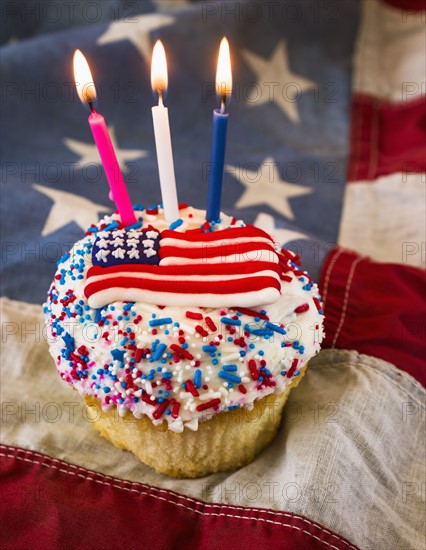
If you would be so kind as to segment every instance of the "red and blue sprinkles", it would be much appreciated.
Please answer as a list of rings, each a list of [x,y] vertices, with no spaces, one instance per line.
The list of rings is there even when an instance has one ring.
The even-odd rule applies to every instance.
[[[181,230],[192,217],[194,230],[210,232],[223,229],[224,220],[209,224],[196,222],[195,210],[182,206],[180,219],[170,226],[163,222],[156,227],[155,215],[161,221],[158,206],[147,210],[137,205],[139,221],[131,227],[123,228],[116,215],[107,217],[89,228],[86,237],[60,258],[57,272],[50,288],[44,310],[53,343],[51,347],[61,377],[80,391],[100,399],[104,408],[117,406],[121,415],[128,410],[149,416],[155,423],[168,422],[171,430],[182,431],[183,425],[207,410],[218,412],[238,408],[275,391],[283,391],[291,378],[300,375],[301,366],[319,349],[319,341],[314,345],[304,336],[291,340],[288,325],[298,319],[313,318],[316,330],[321,332],[322,307],[316,287],[307,273],[301,270],[299,259],[290,251],[282,250],[279,256],[282,285],[296,285],[302,292],[299,303],[284,319],[274,320],[274,305],[257,309],[240,307],[211,309],[146,307],[133,301],[112,303],[96,310],[89,307],[82,291],[86,272],[90,265],[93,245],[100,231],[139,231],[148,227],[159,232],[165,229]],[[271,355],[270,349],[279,349],[282,358],[277,366],[276,353]],[[229,218],[229,227],[245,225]],[[149,222],[144,222],[144,216],[149,216]]]

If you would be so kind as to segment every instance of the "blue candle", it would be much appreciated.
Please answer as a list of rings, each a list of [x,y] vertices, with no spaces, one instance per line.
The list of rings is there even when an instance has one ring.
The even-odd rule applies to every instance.
[[[209,179],[208,184],[207,209],[206,219],[209,221],[217,221],[220,217],[220,211],[222,188],[224,169],[224,163],[226,144],[228,120],[229,116],[228,113],[222,112],[218,109],[213,110],[213,129]]]
[[[226,143],[228,120],[229,116],[225,111],[226,102],[230,99],[232,91],[232,76],[230,59],[229,46],[227,39],[225,37],[221,40],[216,77],[216,86],[217,94],[221,102],[221,109],[215,109],[213,113],[213,125],[212,144],[210,160],[210,169],[208,181],[208,186],[206,216],[207,221],[212,222],[218,221],[220,217],[220,212],[224,166]]]

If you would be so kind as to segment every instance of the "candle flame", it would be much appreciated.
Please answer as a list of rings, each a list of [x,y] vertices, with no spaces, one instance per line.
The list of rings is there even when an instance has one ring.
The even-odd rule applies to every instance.
[[[220,46],[216,76],[216,91],[218,98],[221,102],[223,111],[227,100],[229,103],[232,93],[232,75],[230,53],[228,40],[223,36]]]
[[[166,55],[164,47],[161,41],[157,40],[153,50],[151,69],[151,84],[153,92],[159,96],[159,101],[160,103],[167,90],[168,82],[168,76]]]
[[[74,54],[73,60],[74,74],[77,91],[80,99],[84,103],[86,102],[92,104],[96,99],[96,91],[91,72],[87,60],[81,51],[77,49]]]

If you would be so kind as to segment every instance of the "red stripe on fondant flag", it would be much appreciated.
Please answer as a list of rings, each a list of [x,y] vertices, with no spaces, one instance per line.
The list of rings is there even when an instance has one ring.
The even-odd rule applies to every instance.
[[[391,103],[363,94],[355,94],[352,101],[351,155],[348,176],[348,181],[373,180],[381,176],[397,172],[422,173],[426,171],[426,105],[423,97],[411,101]]]
[[[121,276],[114,280],[107,279],[87,284],[85,290],[85,294],[88,298],[97,292],[111,288],[138,289],[159,293],[158,300],[161,301],[161,294],[166,292],[182,294],[211,294],[213,293],[218,295],[254,292],[267,288],[274,288],[280,291],[281,287],[280,282],[273,277],[261,276],[254,275],[251,277],[221,281],[219,280],[213,282],[176,280],[162,281],[152,279],[136,278]]]
[[[324,305],[326,338],[323,347],[334,347],[353,350],[386,360],[410,374],[426,387],[425,341],[426,337],[426,302],[425,293],[426,273],[420,269],[404,265],[375,262],[354,252],[337,247],[327,257],[322,267],[320,286]]]
[[[0,445],[1,463],[2,496],[0,503],[2,522],[2,548],[56,549],[61,548],[110,548],[185,549],[210,550],[215,548],[239,550],[274,548],[324,550],[337,549],[356,550],[355,546],[339,535],[304,517],[285,512],[207,503],[169,491],[102,475],[31,451]]]

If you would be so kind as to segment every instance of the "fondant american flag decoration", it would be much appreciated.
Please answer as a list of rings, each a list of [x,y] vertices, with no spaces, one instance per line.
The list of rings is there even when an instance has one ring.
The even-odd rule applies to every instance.
[[[98,308],[115,301],[138,301],[161,305],[213,307],[238,305],[248,307],[271,303],[278,299],[281,289],[279,259],[270,236],[252,225],[207,233],[195,230],[184,232],[166,230],[161,233],[154,229],[139,231],[103,231],[99,233],[93,247],[92,256],[93,265],[88,272],[85,287],[85,294],[91,307]]]

